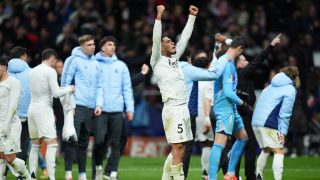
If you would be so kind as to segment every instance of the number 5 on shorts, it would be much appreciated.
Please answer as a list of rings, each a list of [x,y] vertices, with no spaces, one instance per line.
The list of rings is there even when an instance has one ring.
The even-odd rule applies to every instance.
[[[182,124],[178,124],[178,131],[176,132],[181,133],[183,132]]]

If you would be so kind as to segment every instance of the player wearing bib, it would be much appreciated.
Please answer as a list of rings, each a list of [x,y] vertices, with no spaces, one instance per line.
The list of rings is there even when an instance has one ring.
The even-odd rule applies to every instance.
[[[52,49],[45,49],[42,53],[42,63],[31,70],[29,76],[31,97],[31,101],[28,113],[28,121],[30,137],[32,140],[32,147],[30,153],[29,165],[32,179],[36,179],[36,173],[38,161],[38,154],[42,140],[44,140],[47,146],[46,154],[46,158],[49,180],[55,180],[55,157],[58,144],[56,138],[57,137],[56,130],[54,114],[52,109],[53,97],[57,98],[75,90],[73,86],[60,89],[57,80],[57,74],[54,68],[57,61],[57,53]]]
[[[167,140],[172,145],[172,164],[170,161],[171,166],[169,166],[174,179],[184,180],[184,176],[182,160],[184,155],[185,147],[185,142],[192,140],[192,135],[190,121],[190,117],[187,105],[187,96],[183,73],[179,64],[179,59],[184,51],[192,33],[196,16],[198,12],[198,8],[191,5],[189,9],[190,14],[186,25],[183,31],[180,39],[176,46],[170,38],[166,37],[162,37],[162,28],[161,19],[165,8],[162,4],[157,7],[157,15],[154,26],[153,33],[153,38],[152,53],[150,63],[156,77],[162,95],[162,99],[164,106],[162,114],[163,124]],[[163,175],[163,179],[168,179],[167,175]],[[169,154],[168,161],[171,159]]]
[[[11,167],[12,171],[14,175],[20,176],[24,179],[30,179],[30,175],[26,168],[24,161],[16,157],[16,153],[21,152],[20,147],[21,123],[19,118],[16,113],[20,94],[21,86],[18,80],[14,78],[9,76],[7,72],[8,62],[4,59],[0,59],[0,179],[4,179],[4,175],[7,162]]]
[[[271,152],[275,154],[274,155],[272,167],[275,180],[282,180],[283,166],[284,150],[283,146],[285,137],[288,131],[290,118],[292,114],[292,110],[296,96],[296,92],[295,85],[298,79],[299,72],[296,66],[289,66],[281,69],[279,73],[271,80],[271,84],[263,90],[257,102],[253,115],[252,125],[255,136],[262,151],[257,160],[257,166],[256,170],[257,176],[257,180],[263,180],[263,173],[266,163],[268,157]]]

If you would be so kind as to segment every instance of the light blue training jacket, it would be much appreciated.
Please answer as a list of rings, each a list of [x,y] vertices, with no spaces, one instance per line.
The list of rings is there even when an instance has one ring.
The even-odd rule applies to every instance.
[[[221,113],[234,113],[236,110],[236,105],[240,104],[242,100],[237,96],[236,91],[238,81],[236,68],[233,60],[227,63],[227,64],[222,75],[219,79],[214,82],[214,111],[216,114]],[[222,60],[223,59],[230,59],[229,55],[227,53],[220,57],[218,61]]]
[[[123,61],[119,60],[115,54],[111,57],[103,57],[102,52],[96,53],[96,58],[100,65],[102,69],[103,79],[103,83],[104,101],[102,109],[103,112],[123,112],[125,107],[126,112],[130,112],[134,113],[134,102],[130,74],[127,65]]]
[[[103,107],[103,99],[102,76],[102,70],[99,63],[96,59],[94,55],[90,56],[86,55],[82,52],[80,47],[75,47],[72,51],[71,56],[67,58],[64,64],[61,80],[61,86],[68,86],[74,83],[75,87],[75,97],[76,105],[84,106],[90,108],[94,108],[98,106]]]
[[[271,128],[277,130],[286,135],[288,131],[289,124],[290,118],[292,114],[292,111],[296,96],[296,90],[294,86],[293,81],[287,76],[281,72],[276,75],[272,80],[270,85],[263,90],[258,100],[254,110],[252,122],[252,127],[266,127]]]
[[[212,70],[205,69],[193,66],[193,65],[185,61],[181,61],[179,62],[183,72],[184,78],[185,83],[187,91],[187,100],[188,104],[189,112],[191,116],[197,116],[198,112],[198,86],[197,82],[200,81],[212,81],[219,78],[224,70],[226,65],[228,61],[228,59],[223,59],[220,61],[218,61],[213,64],[213,66]]]
[[[17,108],[18,116],[21,118],[27,118],[28,110],[30,103],[31,98],[29,86],[29,80],[28,76],[31,69],[28,64],[24,61],[20,59],[16,58],[14,58],[10,60],[8,64],[8,73],[12,76],[19,80],[19,81],[21,84],[21,93],[19,99],[18,110]]]

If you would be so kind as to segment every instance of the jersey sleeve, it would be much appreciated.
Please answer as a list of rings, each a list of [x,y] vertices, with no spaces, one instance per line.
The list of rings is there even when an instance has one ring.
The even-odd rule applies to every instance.
[[[237,93],[233,91],[233,80],[234,76],[231,70],[231,63],[228,63],[223,74],[223,90],[224,94],[229,100],[238,105],[241,104],[242,100],[235,94]]]
[[[153,37],[152,52],[150,61],[150,65],[154,68],[154,67],[159,60],[161,56],[161,43],[162,29],[162,25],[161,21],[157,20],[155,20],[153,31]]]
[[[293,88],[292,88],[289,93],[285,96],[282,102],[282,105],[279,112],[279,130],[281,133],[286,135],[288,131],[290,118],[292,114],[292,111],[294,104],[296,96],[296,90]]]
[[[70,87],[62,88],[60,90],[60,88],[57,81],[57,75],[56,71],[52,69],[52,70],[49,71],[48,77],[48,81],[50,90],[52,93],[53,97],[57,98],[62,96],[70,92],[71,92],[71,88]]]
[[[178,60],[181,57],[184,52],[188,42],[191,36],[193,30],[196,17],[197,16],[189,15],[188,20],[183,30],[180,38],[178,42],[177,41],[176,50],[176,56]]]

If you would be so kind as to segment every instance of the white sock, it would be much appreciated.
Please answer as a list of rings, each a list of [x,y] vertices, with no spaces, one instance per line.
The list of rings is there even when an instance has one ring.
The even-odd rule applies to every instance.
[[[54,180],[55,178],[55,174],[56,158],[56,153],[58,145],[59,144],[50,144],[48,145],[47,146],[46,155],[45,159],[46,158],[47,168],[48,174],[48,178],[49,176],[50,180]]]
[[[18,158],[14,158],[16,159],[12,162],[11,166],[18,172],[20,176],[27,179],[30,178],[30,175],[27,169],[24,161]]]
[[[209,167],[210,159],[211,147],[203,147],[202,149],[201,160],[202,170],[204,170],[208,173],[206,174],[209,174]]]
[[[162,180],[170,180],[171,172],[172,156],[172,154],[170,153],[167,158],[164,164],[162,178]]]
[[[267,161],[268,158],[270,154],[263,151],[262,150],[257,160],[256,175],[260,174],[261,177],[263,177],[264,168],[265,168]]]
[[[111,171],[110,177],[112,178],[116,178],[117,176],[117,172],[115,171]]]
[[[4,159],[0,159],[0,179],[2,179],[6,170],[6,163]]]
[[[185,176],[184,178],[183,164],[182,163],[175,165],[171,165],[171,172],[174,180],[184,180]]]
[[[65,171],[65,177],[68,178],[72,178],[72,171]]]
[[[36,175],[36,174],[38,163],[38,153],[40,149],[40,145],[38,145],[32,144],[32,145],[29,156],[29,168],[31,176],[34,178],[36,178],[32,176],[33,172],[35,177]]]
[[[282,154],[274,154],[273,162],[272,167],[274,175],[274,179],[276,180],[280,180],[282,179],[283,169],[283,163],[284,155]]]
[[[79,172],[79,179],[87,179],[86,174],[86,172]]]

